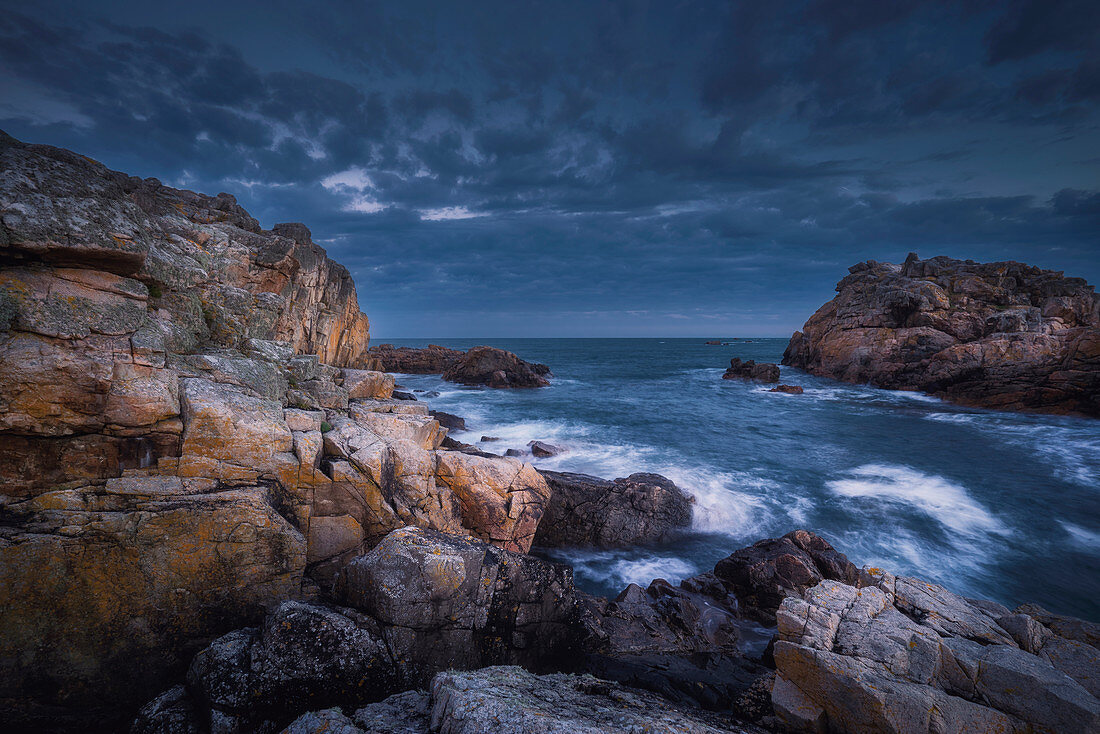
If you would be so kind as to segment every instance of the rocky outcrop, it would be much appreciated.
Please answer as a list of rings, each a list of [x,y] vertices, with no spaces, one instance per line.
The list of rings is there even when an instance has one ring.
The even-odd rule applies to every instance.
[[[436,672],[452,668],[467,669],[497,664],[520,664],[534,670],[553,670],[572,665],[572,657],[581,640],[571,568],[479,542],[419,529],[409,528],[392,533],[370,552],[347,565],[340,574],[336,593],[341,602],[376,619],[407,687],[425,686]]]
[[[765,539],[733,553],[715,565],[714,574],[726,589],[739,600],[741,613],[768,625],[775,624],[775,612],[787,597],[800,595],[823,580],[836,580],[851,584],[857,583],[858,570],[847,558],[819,536],[804,530],[797,530],[777,539]]]
[[[827,579],[798,597],[786,598],[777,613],[779,637],[774,650],[777,675],[772,694],[774,709],[788,727],[797,731],[924,733],[929,731],[1100,732],[1100,650],[1080,640],[1063,637],[1031,615],[1018,611],[1014,613],[996,603],[967,600],[935,584],[865,568],[856,586]]]
[[[286,601],[266,615],[259,626],[235,630],[213,641],[191,660],[185,687],[171,688],[143,708],[132,728],[133,732],[204,731],[276,731],[306,711],[338,705],[350,711],[400,691],[427,686],[438,672],[516,663],[537,672],[558,670],[573,665],[582,637],[570,568],[474,541],[413,527],[390,533],[376,548],[346,565],[335,588],[336,604]],[[393,707],[393,699],[359,711],[355,717],[361,726]],[[345,724],[343,714],[332,713],[297,722],[293,726]]]
[[[442,375],[444,380],[469,385],[484,385],[495,388],[521,388],[542,387],[550,384],[546,376],[550,374],[549,368],[545,365],[526,362],[510,352],[487,346],[479,346],[471,349],[459,360],[451,365]]]
[[[799,395],[804,394],[804,390],[801,386],[793,385],[781,384],[771,389],[767,392],[774,392],[795,395]]]
[[[895,389],[919,390],[963,404],[1007,410],[1027,410],[1100,416],[1100,300],[1085,280],[1015,262],[980,263],[937,257],[922,261],[912,253],[902,266],[870,261],[849,268],[850,274],[837,285],[838,296],[820,308],[792,338],[782,362],[825,377]]]
[[[757,363],[753,360],[743,361],[739,358],[735,357],[730,360],[730,366],[722,375],[722,379],[745,379],[769,383],[777,383],[781,377],[778,365],[771,363]]]
[[[176,678],[194,651],[222,633],[258,621],[266,608],[327,589],[343,564],[374,546],[386,533],[410,524],[475,537],[524,551],[529,547],[549,488],[533,469],[518,461],[456,454],[440,447],[446,433],[423,404],[393,400],[394,377],[370,369],[366,327],[348,271],[328,258],[303,225],[286,224],[265,231],[227,194],[209,197],[116,173],[77,154],[0,138],[0,626],[0,716],[15,729],[95,728],[117,718]]]
[[[369,355],[378,362],[383,371],[410,374],[441,374],[464,357],[466,352],[431,344],[427,348],[397,347],[391,344],[383,344],[370,347]]]
[[[557,472],[542,470],[541,474],[547,481],[551,493],[535,538],[535,544],[544,547],[626,547],[667,538],[690,524],[692,516],[692,499],[671,481],[657,474],[637,473],[610,481],[583,474]]]

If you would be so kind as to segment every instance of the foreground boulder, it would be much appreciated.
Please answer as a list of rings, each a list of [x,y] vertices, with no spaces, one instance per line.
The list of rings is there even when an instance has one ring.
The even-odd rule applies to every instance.
[[[753,360],[743,361],[739,358],[735,357],[731,359],[730,366],[721,377],[725,379],[745,379],[769,383],[777,383],[780,378],[779,367],[772,363],[757,363]]]
[[[350,563],[341,573],[337,587],[340,601],[376,619],[409,687],[425,685],[436,671],[452,668],[473,668],[502,663],[519,664],[537,670],[559,669],[569,665],[579,640],[578,614],[571,568],[478,542],[421,529],[408,528],[391,533],[369,553]]]
[[[1100,416],[1100,300],[1085,280],[1015,262],[978,263],[939,257],[923,260],[911,253],[902,266],[870,261],[849,268],[850,274],[837,284],[838,296],[820,308],[791,339],[782,362],[825,377],[895,389],[920,390],[963,404],[1007,410],[1027,410]]]
[[[1082,641],[1062,637],[1030,615],[1012,612],[992,602],[973,602],[933,584],[865,568],[857,586],[829,580],[783,602],[777,614],[779,637],[773,653],[778,674],[771,694],[775,710],[787,726],[798,731],[925,733],[929,731],[1100,732],[1100,650]]]
[[[587,475],[541,470],[540,474],[547,480],[551,493],[535,537],[535,544],[544,547],[622,547],[661,540],[690,525],[692,514],[692,499],[670,480],[658,474],[637,473],[610,481]]]
[[[827,579],[853,584],[858,580],[858,570],[847,558],[819,536],[804,530],[797,530],[777,539],[765,539],[735,552],[715,565],[714,574],[728,591],[738,599],[742,614],[769,625],[775,624],[775,612],[787,597],[800,596],[808,589]]]
[[[549,368],[544,365],[526,362],[510,352],[486,346],[479,346],[471,349],[458,361],[451,365],[442,375],[444,380],[469,385],[484,385],[495,388],[521,388],[542,387],[550,384],[546,377],[549,373]]]

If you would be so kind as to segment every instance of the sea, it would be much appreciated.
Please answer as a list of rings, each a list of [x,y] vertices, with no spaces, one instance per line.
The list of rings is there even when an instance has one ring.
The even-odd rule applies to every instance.
[[[704,339],[481,339],[389,340],[400,346],[440,345],[461,349],[487,343],[552,368],[550,388],[500,390],[457,386],[434,375],[398,375],[398,383],[434,408],[464,417],[468,430],[451,432],[452,437],[498,454],[537,439],[566,449],[560,456],[526,459],[540,468],[614,478],[641,471],[664,474],[695,498],[692,528],[667,543],[616,550],[558,549],[549,555],[573,566],[578,585],[591,593],[615,597],[629,582],[645,585],[657,577],[673,582],[712,569],[716,561],[755,541],[804,527],[824,537],[854,562],[932,581],[967,596],[995,600],[1011,607],[1030,601],[1057,612],[1100,621],[1100,420],[963,408],[927,395],[837,382],[783,366],[780,382],[803,386],[802,396],[769,392],[770,385],[720,378],[731,357],[779,363],[787,339],[716,337],[723,345],[706,345]]]

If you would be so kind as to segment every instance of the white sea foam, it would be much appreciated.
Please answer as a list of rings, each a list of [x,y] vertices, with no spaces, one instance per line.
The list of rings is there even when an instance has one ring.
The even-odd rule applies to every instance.
[[[837,495],[855,498],[873,498],[892,503],[910,505],[954,532],[970,536],[982,533],[1005,533],[1006,529],[1003,523],[970,497],[965,489],[939,476],[926,474],[906,466],[878,464],[868,464],[847,471],[848,477],[827,482],[828,488]]]
[[[1082,546],[1093,551],[1100,551],[1100,531],[1088,529],[1078,525],[1060,520],[1060,523],[1075,545]]]

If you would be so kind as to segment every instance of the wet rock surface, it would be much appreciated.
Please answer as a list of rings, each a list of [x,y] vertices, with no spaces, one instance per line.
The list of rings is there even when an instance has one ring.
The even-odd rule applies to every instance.
[[[443,380],[469,385],[483,385],[494,388],[523,388],[542,387],[551,384],[547,378],[550,373],[549,368],[545,365],[526,362],[510,352],[492,347],[480,346],[471,349],[459,360],[442,373]]]
[[[895,389],[919,390],[964,404],[1007,410],[1027,410],[1100,416],[1100,299],[1084,280],[1016,262],[979,263],[942,257],[921,260],[912,253],[902,265],[870,261],[854,266],[837,287],[838,295],[819,309],[791,339],[782,362],[825,377]]]
[[[622,547],[664,539],[691,524],[692,499],[667,478],[656,474],[637,473],[611,481],[581,474],[541,470],[540,474],[546,479],[551,493],[535,538],[535,544],[544,547],[578,546]]]
[[[744,379],[770,383],[778,382],[780,377],[779,366],[772,363],[757,363],[753,360],[743,361],[739,358],[735,357],[731,359],[730,366],[721,377],[725,379]]]

